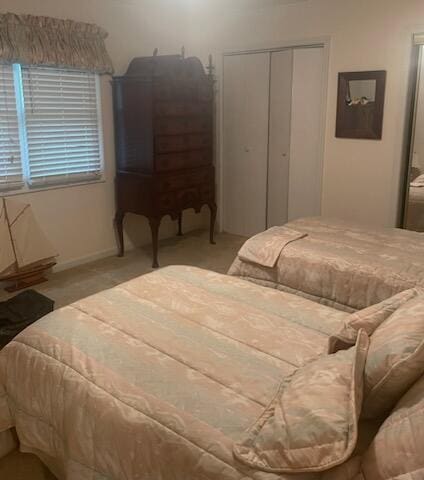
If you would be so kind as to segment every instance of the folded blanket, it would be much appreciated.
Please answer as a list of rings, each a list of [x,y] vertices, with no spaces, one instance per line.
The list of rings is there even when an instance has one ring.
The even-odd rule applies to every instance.
[[[248,466],[265,472],[284,473],[321,472],[344,463],[352,454],[358,442],[358,423],[363,398],[364,372],[369,344],[369,338],[364,330],[360,330],[355,347],[329,355],[322,356],[298,369],[290,376],[285,377],[274,399],[240,442],[234,445],[233,452],[237,459]]]
[[[282,251],[287,245],[294,241],[299,240],[307,236],[306,232],[305,234],[284,226],[280,226],[278,227],[273,227],[266,231],[262,232],[251,238],[243,245],[238,254],[239,258],[244,261],[257,264],[266,267],[274,268]]]

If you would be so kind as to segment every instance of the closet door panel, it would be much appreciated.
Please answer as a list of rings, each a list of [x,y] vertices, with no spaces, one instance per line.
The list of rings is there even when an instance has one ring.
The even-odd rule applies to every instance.
[[[267,170],[268,148],[269,79],[270,54],[266,53],[224,56],[224,104],[223,127],[224,139],[223,162],[223,229],[229,233],[250,236],[266,229]]]
[[[322,111],[323,85],[323,48],[317,48],[294,49],[291,128],[289,191],[289,221],[300,217],[320,215],[321,211],[322,168],[321,145]]]
[[[271,57],[270,106],[269,129],[269,150],[267,228],[288,222],[288,200],[289,178],[290,148],[290,127],[291,117],[293,49],[272,53]]]

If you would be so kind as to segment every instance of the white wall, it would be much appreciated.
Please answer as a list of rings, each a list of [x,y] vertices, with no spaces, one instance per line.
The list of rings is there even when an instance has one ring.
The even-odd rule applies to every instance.
[[[401,167],[407,92],[413,33],[424,31],[424,2],[420,0],[312,0],[298,1],[291,4],[275,6],[276,1],[262,0],[262,8],[253,8],[254,1],[243,11],[234,9],[234,3],[211,0],[186,0],[190,14],[188,50],[205,58],[208,53],[213,53],[220,67],[220,55],[226,50],[275,46],[303,40],[330,38],[330,54],[323,182],[322,214],[332,216],[337,216],[378,225],[395,226],[398,212],[400,172]],[[382,141],[335,139],[336,100],[338,72],[346,71],[387,69],[387,82],[383,137]]]
[[[72,265],[79,262],[114,252],[116,247],[112,223],[115,209],[114,198],[114,156],[113,115],[111,94],[110,77],[102,77],[102,102],[105,149],[105,182],[95,184],[40,191],[18,196],[21,200],[30,202],[41,225],[59,253],[59,263],[63,267]],[[117,75],[124,73],[130,60],[136,56],[151,55],[156,46],[161,53],[180,53],[185,30],[182,10],[176,7],[175,0],[0,0],[0,11],[66,18],[98,24],[110,33],[106,41]],[[139,245],[150,242],[150,232],[146,218],[129,215],[126,221],[127,244]],[[186,212],[185,230],[205,225],[205,217]],[[176,225],[167,218],[163,220],[161,231],[162,237],[176,234]]]

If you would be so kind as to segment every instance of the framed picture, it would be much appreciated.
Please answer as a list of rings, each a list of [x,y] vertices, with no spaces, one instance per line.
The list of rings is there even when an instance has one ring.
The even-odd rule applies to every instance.
[[[336,137],[341,138],[368,139],[380,140],[382,136],[385,97],[386,71],[368,71],[364,72],[349,72],[339,73],[337,110],[336,131]]]

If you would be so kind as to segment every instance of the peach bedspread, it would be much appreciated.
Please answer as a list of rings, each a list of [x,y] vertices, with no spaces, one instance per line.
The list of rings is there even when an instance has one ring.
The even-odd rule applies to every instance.
[[[282,379],[301,365],[325,353],[329,335],[341,327],[346,314],[296,296],[261,287],[242,280],[188,267],[169,267],[103,292],[52,313],[23,332],[0,353],[0,432],[16,427],[21,450],[35,453],[46,462],[58,477],[69,480],[249,480],[319,479],[317,474],[281,475],[254,471],[234,460],[232,447],[262,413],[274,396]]]
[[[264,267],[260,257],[256,263],[243,260],[241,255],[236,258],[228,273],[261,285],[300,295],[323,304],[348,312],[359,310],[380,302],[402,291],[424,283],[424,234],[392,228],[381,229],[365,227],[340,220],[318,217],[295,220],[286,225],[290,232],[294,231],[307,236],[286,245],[284,234],[281,241],[284,245],[278,260],[273,268]],[[252,257],[255,244],[259,257],[263,256],[260,239],[263,234],[263,243],[271,241],[265,232],[249,240],[255,243],[249,250]],[[274,233],[273,240],[276,249],[280,241]]]

